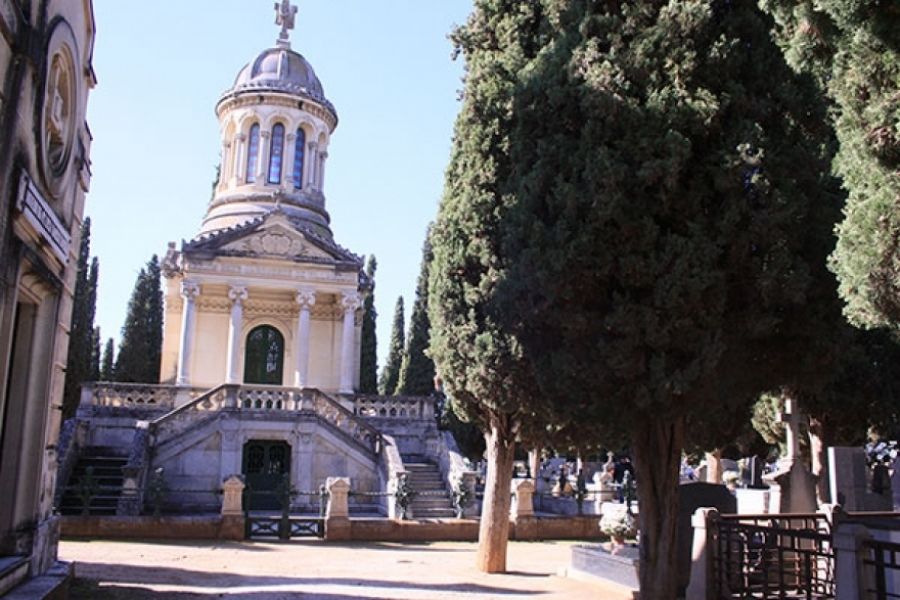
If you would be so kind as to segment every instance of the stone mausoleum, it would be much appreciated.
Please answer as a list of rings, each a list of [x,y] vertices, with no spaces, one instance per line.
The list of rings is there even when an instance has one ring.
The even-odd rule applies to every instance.
[[[215,106],[222,137],[220,176],[197,237],[178,246],[171,242],[163,264],[165,305],[160,385],[98,384],[85,386],[78,418],[65,426],[60,477],[71,485],[60,489],[57,500],[63,510],[78,510],[77,487],[89,466],[101,490],[92,501],[91,511],[132,515],[146,509],[146,490],[163,484],[167,511],[217,511],[223,480],[241,474],[252,492],[250,503],[255,508],[276,508],[276,491],[287,481],[301,493],[293,499],[295,509],[317,509],[319,498],[312,495],[330,477],[348,477],[353,491],[350,507],[359,511],[388,513],[391,505],[384,494],[399,474],[409,469],[421,488],[447,489],[448,482],[459,475],[462,463],[451,440],[436,429],[432,398],[359,396],[361,300],[371,289],[361,258],[334,241],[324,190],[329,145],[339,118],[311,64],[288,43],[296,11],[286,0],[276,6],[281,33],[275,46],[262,51],[239,71],[232,87],[223,93]],[[451,516],[448,497],[423,496],[414,510],[421,516]]]

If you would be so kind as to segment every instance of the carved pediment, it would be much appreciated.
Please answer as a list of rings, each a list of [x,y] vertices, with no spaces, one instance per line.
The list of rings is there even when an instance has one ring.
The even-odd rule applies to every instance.
[[[312,244],[300,233],[294,230],[286,229],[280,226],[275,226],[251,233],[245,236],[230,242],[221,248],[225,251],[246,254],[284,258],[300,258],[304,257],[333,259],[334,257]]]

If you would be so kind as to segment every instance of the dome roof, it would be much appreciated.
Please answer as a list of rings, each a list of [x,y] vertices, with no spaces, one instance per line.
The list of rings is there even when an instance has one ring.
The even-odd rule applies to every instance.
[[[233,87],[224,93],[223,98],[245,92],[274,91],[300,96],[321,104],[335,114],[334,106],[326,99],[322,85],[308,61],[300,54],[284,47],[266,49],[240,70]]]

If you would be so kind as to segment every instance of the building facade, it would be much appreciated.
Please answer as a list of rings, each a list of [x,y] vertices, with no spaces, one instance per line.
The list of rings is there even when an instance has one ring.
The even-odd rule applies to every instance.
[[[95,31],[91,0],[0,0],[0,208],[0,440],[0,595],[15,585],[39,585],[55,567],[59,526],[53,510],[61,411],[80,226],[90,179],[90,132],[84,120],[88,95],[96,83],[91,61]],[[31,597],[41,597],[36,587]]]

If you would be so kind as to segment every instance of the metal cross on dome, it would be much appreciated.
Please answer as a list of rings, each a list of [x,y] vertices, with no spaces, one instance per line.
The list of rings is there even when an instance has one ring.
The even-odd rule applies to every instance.
[[[295,26],[295,21],[298,8],[292,5],[290,0],[282,0],[280,3],[276,2],[274,6],[276,13],[276,25],[280,25],[282,28],[277,41],[278,46],[290,46],[289,34],[289,30],[293,30]]]

